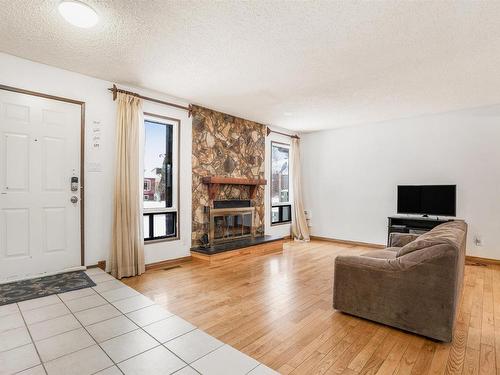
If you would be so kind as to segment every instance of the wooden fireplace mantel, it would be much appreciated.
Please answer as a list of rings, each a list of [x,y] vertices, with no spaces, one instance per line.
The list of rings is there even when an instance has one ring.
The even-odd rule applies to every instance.
[[[210,201],[215,199],[220,186],[221,185],[238,185],[249,186],[250,190],[250,198],[254,199],[257,191],[257,187],[261,185],[267,185],[267,179],[256,179],[240,178],[217,176],[210,176],[206,177],[203,177],[202,182],[208,185],[208,189]]]

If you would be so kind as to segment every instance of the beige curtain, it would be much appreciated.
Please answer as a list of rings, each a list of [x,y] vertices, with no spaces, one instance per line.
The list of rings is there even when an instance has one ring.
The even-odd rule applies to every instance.
[[[309,241],[310,239],[309,231],[304,211],[304,206],[302,198],[301,170],[300,153],[300,146],[299,139],[292,138],[292,146],[291,151],[292,157],[292,161],[291,165],[292,171],[293,203],[292,230],[293,235],[296,240]]]
[[[140,149],[142,106],[142,99],[126,94],[118,93],[118,101],[116,135],[116,159],[115,174],[113,226],[111,261],[111,272],[113,276],[119,279],[123,277],[133,276],[142,274],[145,270],[142,207],[142,192],[141,187],[142,175],[140,165]]]

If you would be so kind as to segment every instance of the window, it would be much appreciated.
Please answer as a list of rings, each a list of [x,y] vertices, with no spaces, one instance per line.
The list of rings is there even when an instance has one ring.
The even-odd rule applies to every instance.
[[[145,115],[144,125],[145,131],[144,154],[144,189],[143,193],[144,223],[144,237],[145,241],[165,239],[178,237],[177,190],[177,163],[178,137],[177,139],[179,121],[162,117]]]
[[[271,224],[278,224],[291,222],[291,208],[289,182],[290,182],[289,175],[289,145],[272,142],[271,145],[271,197]]]

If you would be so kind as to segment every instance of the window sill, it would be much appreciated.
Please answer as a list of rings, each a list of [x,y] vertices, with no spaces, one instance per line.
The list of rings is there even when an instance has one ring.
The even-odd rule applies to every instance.
[[[272,227],[287,225],[291,225],[292,222],[290,221],[286,221],[288,222],[283,222],[271,224],[271,228]]]
[[[162,239],[145,240],[144,243],[146,245],[150,244],[154,244],[164,242],[169,242],[181,240],[179,236],[175,236],[177,237],[161,238]]]

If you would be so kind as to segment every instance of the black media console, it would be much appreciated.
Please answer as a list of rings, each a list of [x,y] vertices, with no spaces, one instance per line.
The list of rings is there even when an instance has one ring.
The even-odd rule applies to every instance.
[[[441,224],[449,221],[453,221],[453,219],[437,219],[425,217],[420,217],[393,216],[388,218],[388,239],[387,246],[389,246],[389,242],[390,234],[394,232],[398,233],[402,233],[421,234],[426,232]]]

